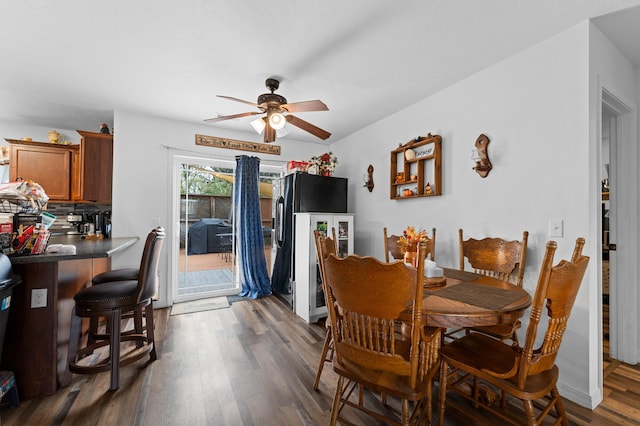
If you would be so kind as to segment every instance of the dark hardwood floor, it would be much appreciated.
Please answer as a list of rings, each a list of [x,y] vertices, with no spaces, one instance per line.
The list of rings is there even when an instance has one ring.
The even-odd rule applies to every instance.
[[[312,390],[315,373],[326,329],[320,324],[307,324],[290,312],[280,300],[272,296],[261,300],[233,302],[230,308],[169,317],[169,309],[156,310],[156,331],[159,354],[158,361],[145,366],[144,360],[121,369],[121,389],[110,393],[107,373],[90,376],[74,376],[72,384],[53,395],[22,402],[17,409],[4,404],[0,410],[3,425],[328,425],[336,376],[329,366],[325,370],[318,393]],[[640,413],[637,407],[640,400],[640,367],[614,363],[607,364],[604,402],[593,412],[566,401],[572,424],[587,425],[640,424]],[[501,424],[468,406],[464,409],[472,417],[447,409],[447,425]],[[367,419],[353,417],[354,423],[365,425],[376,424]]]

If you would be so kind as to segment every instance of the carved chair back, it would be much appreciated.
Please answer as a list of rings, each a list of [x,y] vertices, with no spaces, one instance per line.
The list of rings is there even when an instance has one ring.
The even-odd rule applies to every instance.
[[[463,240],[463,230],[459,228],[459,252],[460,270],[465,270],[465,257],[475,273],[491,276],[504,281],[508,281],[522,288],[525,269],[528,234],[527,230],[523,232],[522,240],[507,241],[500,238],[485,238],[481,240],[471,239]]]

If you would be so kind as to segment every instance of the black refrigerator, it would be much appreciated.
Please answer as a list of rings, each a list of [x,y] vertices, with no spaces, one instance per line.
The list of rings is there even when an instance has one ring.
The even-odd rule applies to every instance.
[[[330,213],[347,213],[347,186],[348,180],[345,178],[329,177],[304,173],[295,173],[286,176],[274,183],[273,192],[273,236],[272,240],[275,254],[271,280],[272,293],[278,295],[293,306],[293,283],[295,279],[293,244],[295,239],[294,230],[294,213],[303,212]]]

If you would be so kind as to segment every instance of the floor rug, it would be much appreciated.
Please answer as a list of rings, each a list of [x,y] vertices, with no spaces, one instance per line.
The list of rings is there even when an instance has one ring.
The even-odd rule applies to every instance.
[[[184,272],[180,272],[178,278],[178,295],[186,295],[213,291],[230,289],[234,288],[233,277],[231,269],[219,269],[215,270],[196,271]]]
[[[254,300],[248,297],[245,297],[237,295],[230,295],[232,296],[227,296],[227,299],[230,305],[231,303],[249,300]]]
[[[202,299],[194,301],[178,303],[173,305],[170,316],[211,310],[218,309],[227,308],[230,306],[226,297],[217,297],[215,298]]]

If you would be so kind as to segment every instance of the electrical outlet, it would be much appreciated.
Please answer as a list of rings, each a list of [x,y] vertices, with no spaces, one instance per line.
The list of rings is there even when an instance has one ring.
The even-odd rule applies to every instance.
[[[31,308],[38,308],[47,306],[47,289],[45,288],[43,289],[33,289],[31,296]]]

